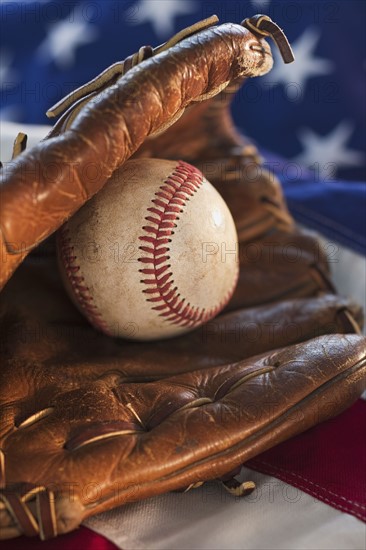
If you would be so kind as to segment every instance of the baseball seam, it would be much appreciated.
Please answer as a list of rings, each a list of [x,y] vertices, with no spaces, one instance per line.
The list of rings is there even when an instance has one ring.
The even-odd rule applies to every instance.
[[[142,279],[141,283],[149,286],[141,292],[147,294],[146,301],[152,304],[152,309],[157,311],[158,315],[171,324],[191,328],[208,321],[217,314],[230,299],[235,289],[239,273],[224,298],[215,306],[209,309],[194,307],[184,298],[183,299],[174,283],[173,274],[170,270],[169,257],[171,237],[174,233],[179,217],[190,198],[197,192],[203,182],[202,173],[196,168],[180,160],[171,175],[165,180],[152,200],[153,206],[148,208],[149,215],[144,218],[150,224],[143,227],[145,234],[138,237],[143,244],[138,248],[147,255],[137,259],[147,267],[138,270],[142,274],[152,278]],[[113,336],[101,313],[95,303],[91,292],[85,281],[78,263],[68,226],[64,225],[58,232],[60,259],[77,304],[92,325],[106,334]]]
[[[80,271],[80,266],[77,262],[77,257],[75,254],[74,247],[71,243],[72,240],[69,235],[69,228],[65,225],[58,231],[60,259],[78,305],[82,310],[84,314],[92,325],[106,334],[112,335],[108,326],[94,302],[94,299],[89,289],[86,285],[83,277]]]
[[[149,287],[141,291],[147,295],[146,299],[159,316],[169,323],[183,327],[193,327],[210,319],[218,313],[230,297],[235,287],[235,283],[226,297],[216,306],[208,309],[192,306],[186,298],[182,298],[177,287],[174,283],[173,273],[169,261],[170,244],[179,218],[191,197],[195,194],[202,185],[203,177],[198,169],[180,160],[172,173],[167,177],[152,200],[153,206],[146,209],[150,214],[144,218],[149,224],[142,228],[145,234],[138,238],[143,244],[138,248],[146,254],[137,260],[145,265],[138,272],[148,277],[141,279],[141,283]]]

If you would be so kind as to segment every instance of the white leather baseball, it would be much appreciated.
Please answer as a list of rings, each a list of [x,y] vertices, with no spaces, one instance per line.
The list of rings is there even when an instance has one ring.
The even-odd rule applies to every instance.
[[[236,229],[229,209],[219,194],[198,169],[182,161],[171,161],[152,159],[130,160],[116,171],[103,189],[74,215],[59,232],[58,245],[60,269],[67,289],[75,304],[95,327],[110,335],[142,340],[148,340],[178,335],[202,324],[216,315],[226,304],[234,291],[238,276],[238,249]]]

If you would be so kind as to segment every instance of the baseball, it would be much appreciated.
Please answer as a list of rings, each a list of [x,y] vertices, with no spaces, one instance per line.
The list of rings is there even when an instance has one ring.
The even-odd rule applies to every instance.
[[[103,189],[74,215],[60,230],[58,236],[58,255],[61,274],[71,299],[93,326],[109,335],[139,340],[150,340],[176,336],[199,326],[217,315],[229,300],[235,288],[239,272],[237,235],[233,219],[224,200],[198,169],[184,162],[152,159],[130,160],[114,173]]]

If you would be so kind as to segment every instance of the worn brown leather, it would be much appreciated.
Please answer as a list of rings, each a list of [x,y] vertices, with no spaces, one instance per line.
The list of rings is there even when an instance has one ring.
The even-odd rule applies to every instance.
[[[238,85],[237,75],[244,69],[238,61],[250,40],[259,40],[236,25],[224,25],[189,38],[165,53],[136,67],[94,105],[82,109],[67,131],[20,155],[4,177],[5,218],[2,226],[7,242],[3,280],[10,278],[1,294],[0,321],[2,368],[0,372],[0,531],[2,539],[24,534],[45,539],[75,529],[84,518],[127,502],[172,490],[181,490],[211,479],[230,479],[244,462],[268,448],[341,412],[359,396],[365,384],[366,358],[365,339],[357,333],[362,322],[361,308],[334,294],[326,259],[314,238],[298,230],[287,210],[278,181],[261,167],[257,150],[236,132],[230,117],[228,96],[223,93],[189,108],[177,123],[160,136],[143,141],[149,132],[171,118],[178,108],[230,78]],[[197,164],[222,193],[233,214],[240,239],[240,276],[237,289],[227,309],[217,318],[189,334],[169,340],[145,343],[110,338],[91,327],[68,299],[57,268],[54,234],[36,248],[37,244],[103,185],[114,167],[140,146],[135,155],[180,158]],[[96,142],[102,170],[99,181],[88,182],[75,179],[73,187],[64,172],[52,182],[39,173],[33,180],[28,170],[46,166],[50,159],[78,158],[82,166],[94,152]],[[254,75],[263,59],[256,52],[248,65]],[[132,92],[138,83],[144,83],[139,104]],[[8,246],[24,240],[27,251]],[[35,247],[10,279],[13,268]],[[250,484],[238,488],[244,493],[251,489]],[[178,89],[166,85],[178,82]]]
[[[240,246],[239,252],[241,268],[240,280],[245,277],[244,285],[239,284],[227,309],[233,309],[295,297],[311,296],[320,291],[335,291],[330,279],[327,260],[317,240],[297,228],[285,205],[281,187],[277,178],[263,167],[257,149],[243,136],[236,129],[230,113],[230,103],[245,79],[239,77],[218,95],[206,101],[189,107],[179,121],[156,139],[147,139],[135,154],[133,158],[159,157],[164,151],[164,157],[172,159],[182,158],[198,167],[217,188],[229,206],[236,224]]]
[[[240,25],[226,24],[198,33],[151,59],[147,59],[86,105],[64,133],[40,143],[29,151],[22,154],[4,168],[1,175],[0,196],[2,208],[0,245],[2,257],[0,285],[3,285],[17,266],[31,249],[54,231],[88,199],[102,187],[115,169],[128,159],[150,134],[158,131],[191,103],[207,95],[217,93],[221,88],[240,76],[257,76],[267,73],[273,64],[269,46],[265,40],[258,38]],[[88,178],[84,175],[93,164],[97,167],[93,178]],[[19,217],[27,219],[27,223],[18,224]]]

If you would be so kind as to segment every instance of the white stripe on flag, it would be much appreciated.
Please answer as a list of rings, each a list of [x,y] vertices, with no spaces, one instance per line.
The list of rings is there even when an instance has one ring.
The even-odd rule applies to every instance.
[[[243,468],[242,478],[255,481],[258,489],[251,495],[241,499],[231,496],[219,484],[211,483],[184,494],[168,494],[144,501],[126,505],[107,513],[99,515],[88,520],[85,525],[108,538],[123,550],[205,549],[210,550],[220,549],[267,550],[273,549],[290,550],[330,549],[345,550],[360,550],[365,548],[366,525],[349,514],[340,512],[295,488],[274,478]]]

